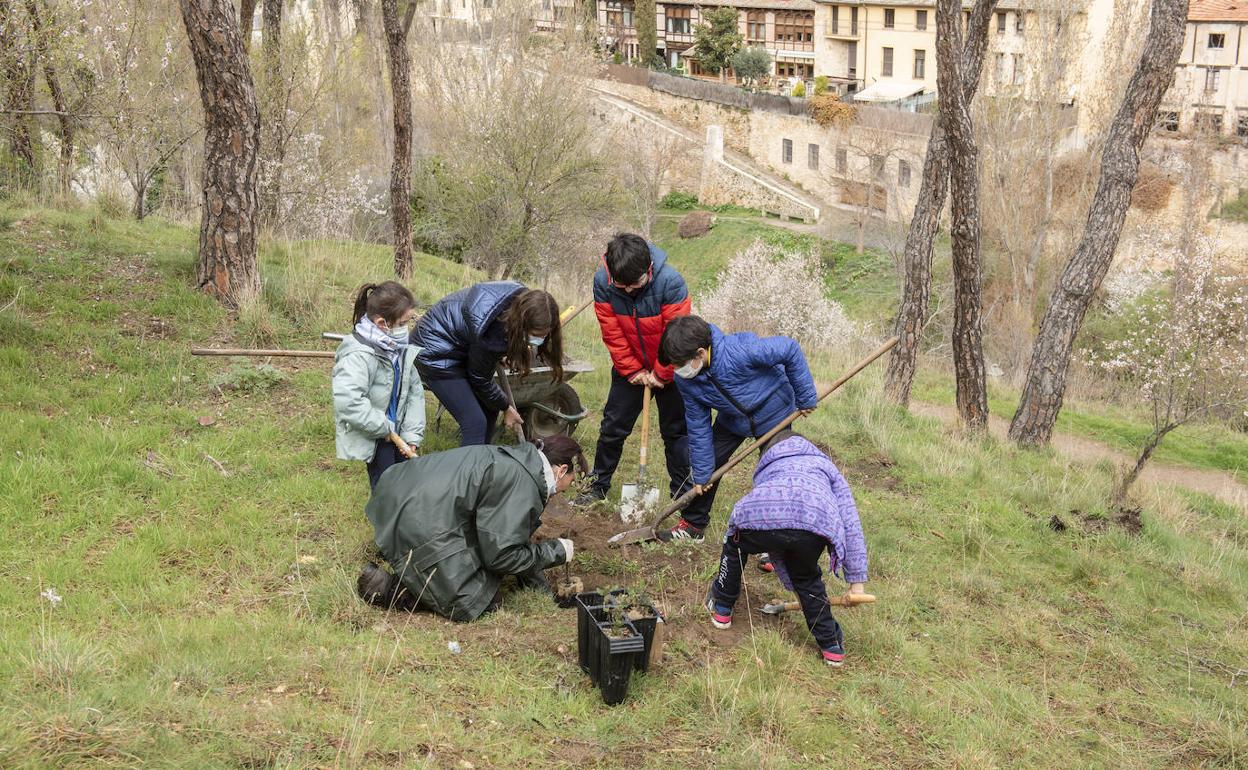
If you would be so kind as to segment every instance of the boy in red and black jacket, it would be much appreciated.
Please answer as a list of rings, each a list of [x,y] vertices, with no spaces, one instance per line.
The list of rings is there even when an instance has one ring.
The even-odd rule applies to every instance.
[[[668,263],[665,252],[636,234],[617,234],[608,245],[593,285],[595,311],[613,363],[611,384],[603,412],[589,489],[574,502],[584,506],[605,499],[625,443],[642,409],[645,385],[649,384],[656,403],[673,498],[682,492],[690,473],[684,404],[673,382],[673,369],[658,362],[659,342],[668,323],[675,318],[688,315],[691,307],[687,286],[681,275]]]

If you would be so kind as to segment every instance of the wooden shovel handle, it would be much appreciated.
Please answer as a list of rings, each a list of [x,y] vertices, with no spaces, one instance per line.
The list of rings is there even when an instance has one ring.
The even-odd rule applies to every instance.
[[[735,455],[713,473],[706,487],[716,482],[754,451],[790,425],[801,415],[801,411],[795,411],[777,425]],[[855,365],[847,372],[835,381],[818,392],[816,403],[822,402],[826,397],[835,391],[898,343],[899,337],[892,337]],[[697,496],[697,492],[691,489],[669,504],[660,514],[651,527],[656,531],[665,520],[691,503]]]
[[[639,456],[639,480],[644,481],[647,465],[650,421],[649,417],[651,394],[651,386],[648,384],[644,386],[641,433],[641,444]]]

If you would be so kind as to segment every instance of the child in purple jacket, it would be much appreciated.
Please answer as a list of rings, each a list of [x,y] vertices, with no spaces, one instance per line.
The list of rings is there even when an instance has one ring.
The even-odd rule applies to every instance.
[[[824,662],[839,667],[844,659],[842,631],[831,611],[819,561],[825,549],[830,556],[832,572],[850,583],[850,593],[863,593],[867,575],[867,550],[856,506],[847,482],[830,459],[809,440],[787,429],[767,443],[755,473],[753,489],[736,503],[728,524],[718,573],[708,593],[707,608],[717,629],[730,628],[732,610],[740,593],[742,572],[750,554],[769,553],[783,585],[796,593],[808,626],[820,647]]]

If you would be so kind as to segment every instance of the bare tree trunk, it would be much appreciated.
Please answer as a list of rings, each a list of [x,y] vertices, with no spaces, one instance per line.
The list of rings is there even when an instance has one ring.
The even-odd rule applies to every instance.
[[[147,212],[146,205],[146,197],[148,186],[147,178],[145,175],[134,188],[135,196],[135,200],[132,211],[134,216],[137,221],[142,221],[145,217]]]
[[[67,197],[71,192],[74,142],[74,127],[69,111],[69,106],[62,89],[54,61],[52,60],[46,25],[42,12],[38,0],[26,0],[26,5],[37,55],[42,62],[44,77],[56,111],[60,132],[60,150],[58,166],[58,191],[61,197]]]
[[[1107,273],[1117,247],[1139,170],[1139,151],[1151,130],[1160,100],[1173,81],[1174,69],[1184,38],[1188,0],[1153,0],[1150,27],[1143,51],[1107,138],[1103,153],[1100,178],[1081,240],[1054,288],[1031,354],[1024,390],[1009,430],[1010,439],[1023,444],[1047,445],[1063,401],[1066,377],[1074,342],[1092,298]]]
[[[231,0],[179,0],[196,69],[205,121],[201,222],[197,286],[230,307],[237,307],[241,300],[260,291],[260,279],[257,266],[255,230],[257,161],[259,146],[259,115],[251,73]]]
[[[285,139],[285,86],[282,75],[281,44],[282,0],[262,0],[262,47],[263,77],[262,102],[264,109],[264,119],[262,123],[259,198],[259,223],[262,228],[272,227],[278,220],[278,207],[281,191],[282,165],[284,161]]]
[[[411,276],[413,258],[411,236],[411,173],[412,114],[410,74],[410,60],[406,45],[407,39],[399,18],[396,0],[381,0],[382,20],[386,38],[393,105],[394,152],[391,174],[390,191],[395,250],[395,274],[403,280]]]
[[[1166,435],[1180,426],[1174,424],[1169,424],[1153,431],[1146,441],[1135,463],[1117,486],[1111,499],[1111,503],[1117,507],[1123,504],[1131,487],[1138,479],[1148,461]]]
[[[952,256],[954,280],[954,301],[953,348],[957,406],[963,426],[970,432],[983,432],[987,426],[986,379],[982,347],[980,229],[978,152],[962,72],[961,0],[938,0],[936,11],[937,35],[937,70],[941,120],[947,133],[949,148],[949,169],[952,191]]]
[[[941,120],[937,118],[932,127],[927,148],[920,191],[911,221],[904,252],[905,281],[894,333],[901,339],[891,352],[885,380],[886,393],[898,404],[907,406],[916,369],[920,342],[930,303],[930,286],[933,244],[948,191],[949,177],[947,137]],[[967,30],[967,40],[962,52],[963,91],[969,104],[977,89],[987,41],[987,31],[997,0],[975,0]]]
[[[35,76],[34,50],[27,35],[18,34],[18,23],[13,12],[15,6],[7,0],[1,0],[0,8],[0,63],[7,88],[4,104],[11,116],[8,128],[10,155],[24,165],[27,173],[33,172],[36,160],[32,138],[30,111],[33,107],[33,96]]]
[[[259,0],[240,0],[239,19],[240,30],[242,35],[242,43],[245,51],[249,51],[252,38],[252,32],[254,24],[254,18],[255,10]]]

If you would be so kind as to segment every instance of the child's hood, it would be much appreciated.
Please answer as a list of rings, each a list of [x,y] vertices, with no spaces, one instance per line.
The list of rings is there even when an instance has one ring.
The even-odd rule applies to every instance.
[[[769,449],[764,453],[754,473],[755,484],[760,483],[766,475],[773,471],[777,471],[795,461],[806,466],[826,463],[835,467],[825,453],[805,437],[796,435],[785,439]]]

